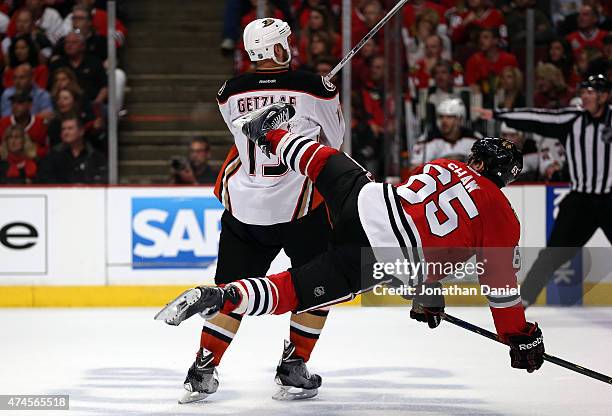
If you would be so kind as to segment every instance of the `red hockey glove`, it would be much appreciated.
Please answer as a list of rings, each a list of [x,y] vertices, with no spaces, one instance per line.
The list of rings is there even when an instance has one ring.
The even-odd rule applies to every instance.
[[[537,323],[533,324],[528,322],[526,327],[523,333],[508,336],[508,341],[510,349],[511,366],[514,368],[525,369],[530,373],[540,368],[543,363],[543,356],[545,351],[542,332],[538,327]]]
[[[445,305],[445,301],[444,297],[441,293],[442,285],[438,282],[431,283],[425,283],[416,287],[416,294],[413,299],[412,306],[410,313],[410,318],[422,322],[426,322],[431,329],[435,328],[440,325],[443,319]],[[422,294],[424,288],[428,291],[432,290],[435,292],[431,294],[426,293]]]

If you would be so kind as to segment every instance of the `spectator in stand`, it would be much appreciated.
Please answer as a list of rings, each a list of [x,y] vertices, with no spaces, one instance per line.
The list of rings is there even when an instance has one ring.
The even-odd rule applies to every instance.
[[[243,15],[240,21],[240,26],[242,30],[251,22],[257,19],[257,6],[258,0],[250,0],[251,6],[251,10]],[[289,16],[285,16],[283,12],[269,1],[267,0],[265,2],[265,16],[280,19],[286,21]]]
[[[602,50],[596,50],[596,53],[592,54],[592,57],[589,61],[587,72],[589,75],[596,74],[605,74],[609,72],[611,68],[612,62],[612,34],[608,34],[603,41],[604,46]]]
[[[428,114],[435,114],[435,109],[443,100],[457,96],[456,87],[462,86],[462,73],[460,65],[447,60],[439,60],[433,67],[431,70],[431,78],[433,81],[433,85],[428,89],[427,102],[427,106],[431,108],[426,113]]]
[[[0,184],[29,184],[36,176],[37,171],[36,156],[36,147],[31,141],[21,126],[11,126],[4,131],[0,145]]]
[[[330,39],[326,42],[332,46],[328,53],[328,55],[339,57],[342,50],[342,45],[340,36],[332,29],[331,19],[329,14],[325,8],[313,8],[310,12],[307,26],[301,32],[299,43],[299,50],[300,56],[308,56],[310,46],[313,41],[313,36],[316,34],[323,33],[325,38]]]
[[[328,57],[322,57],[317,60],[314,65],[314,71],[321,76],[325,76],[334,68],[337,63],[334,57],[326,56]],[[330,81],[339,88],[340,86],[338,82],[338,75],[335,75]]]
[[[467,9],[464,13],[459,13],[451,26],[451,38],[454,44],[468,42],[477,43],[481,29],[495,29],[501,38],[505,39],[507,36],[507,31],[504,17],[498,9],[492,8],[488,0],[467,0]]]
[[[496,84],[496,79],[504,68],[509,66],[514,67],[518,67],[516,58],[513,54],[500,50],[499,46],[500,38],[497,29],[484,29],[480,31],[479,40],[479,47],[480,51],[471,56],[466,65],[466,84],[478,91],[486,95],[493,93],[493,89]]]
[[[107,58],[107,42],[106,37],[98,34],[94,31],[92,17],[89,8],[83,5],[77,5],[73,7],[72,17],[73,31],[77,31],[85,38],[86,46],[86,53],[97,57],[104,62]],[[55,60],[58,57],[65,56],[64,45],[65,37],[62,37],[57,43],[53,53]]]
[[[96,116],[91,106],[85,106],[83,98],[82,91],[78,86],[68,86],[60,88],[54,88],[53,98],[55,111],[54,116],[48,123],[48,134],[51,148],[61,142],[61,131],[62,121],[68,114],[77,114],[83,122],[85,129],[85,137],[88,142],[93,144],[98,149],[105,149],[105,143],[101,142],[100,137],[104,126],[104,122],[100,116]]]
[[[296,17],[300,27],[305,27],[309,24],[310,14],[312,10],[324,8],[331,16],[332,11],[328,0],[302,0],[300,5],[296,12]]]
[[[598,20],[597,25],[600,29],[608,31],[612,30],[612,12],[609,0],[605,2],[605,8],[601,0],[574,0],[573,9],[571,9],[569,13],[565,13],[565,18],[557,24],[557,31],[560,36],[565,36],[579,29],[580,10],[581,6],[588,6],[593,8],[599,17]],[[551,4],[551,8],[554,12],[555,3]],[[567,1],[571,0],[562,0]]]
[[[587,47],[595,48],[603,52],[603,40],[607,34],[607,32],[598,28],[599,16],[599,12],[594,7],[587,5],[583,5],[580,9],[577,22],[577,30],[570,33],[567,37],[567,39],[573,49],[575,56],[583,49]]]
[[[526,107],[526,102],[525,97],[523,94],[523,74],[517,67],[507,67],[503,69],[498,78],[498,82],[495,97],[495,108],[505,108],[509,109]]]
[[[30,35],[23,35],[15,37],[9,48],[9,65],[5,70],[3,76],[3,84],[5,88],[9,88],[13,86],[14,71],[17,66],[24,64],[29,64],[32,69],[32,77],[35,84],[42,89],[46,89],[48,81],[49,74],[47,66],[39,63],[39,54],[35,44],[32,41]]]
[[[578,76],[582,79],[586,78],[591,75],[590,70],[591,62],[598,61],[603,55],[602,51],[596,48],[590,47],[585,47],[579,51],[575,57],[576,69]]]
[[[107,76],[102,63],[97,57],[85,53],[85,39],[81,34],[74,32],[70,32],[66,37],[64,41],[65,56],[59,58],[51,63],[50,68],[52,72],[62,67],[68,67],[74,71],[80,86],[83,90],[86,96],[91,100],[93,105],[103,105],[107,98],[108,93],[107,82]]]
[[[172,183],[177,184],[204,185],[214,185],[218,175],[218,170],[211,167],[209,163],[211,155],[211,147],[207,138],[200,136],[191,139],[189,150],[189,155],[187,159],[179,158],[173,159],[171,164],[172,172]]]
[[[362,98],[360,94],[353,93],[351,100],[352,113],[351,124],[351,135],[352,151],[351,156],[362,166],[370,172],[375,172],[378,176],[379,170],[379,160],[380,150],[383,144],[379,137],[373,133],[368,123],[370,116],[366,113],[363,105]]]
[[[46,118],[50,117],[53,112],[51,98],[47,91],[37,86],[33,81],[32,69],[29,64],[21,64],[14,69],[13,74],[13,86],[4,90],[1,99],[1,116],[7,116],[11,114],[11,104],[10,99],[17,91],[28,93],[32,98],[32,110],[33,114]]]
[[[86,53],[95,56],[101,60],[105,68],[108,68],[107,57],[107,37],[96,33],[90,9],[82,5],[74,5],[72,16],[73,31],[84,36],[86,44]],[[117,106],[120,111],[122,109],[127,77],[125,71],[120,68],[116,68],[115,73]],[[58,43],[53,60],[59,57],[65,56],[64,37]]]
[[[450,98],[441,102],[436,109],[436,129],[427,132],[420,137],[414,147],[410,162],[412,167],[416,167],[435,159],[444,158],[466,161],[471,151],[471,147],[476,140],[482,136],[475,132],[465,127],[466,115],[466,109],[464,104],[460,98]]]
[[[384,15],[384,8],[379,0],[369,0],[364,3],[362,10],[363,12],[363,20],[365,32],[364,35],[378,23]],[[383,26],[373,38],[381,50],[383,49],[385,27]],[[354,28],[353,31],[353,43],[359,41],[363,36],[356,38],[356,33]]]
[[[428,88],[430,86],[432,69],[440,60],[447,59],[450,54],[447,54],[447,58],[444,57],[443,48],[443,42],[441,36],[436,34],[426,37],[424,44],[424,55],[421,59],[417,60],[415,64],[411,69],[411,79],[416,89]],[[459,63],[457,67],[462,74]],[[457,79],[457,81],[462,82],[462,79]]]
[[[307,50],[304,62],[306,67],[311,70],[315,70],[314,69],[315,64],[318,59],[332,55],[333,44],[332,43],[333,41],[329,37],[327,32],[320,31],[322,32],[314,32],[311,36],[311,40]]]
[[[364,109],[369,116],[368,124],[375,136],[380,137],[384,131],[384,107],[385,97],[384,86],[385,64],[385,58],[381,56],[376,56],[371,60],[368,79],[361,90],[361,97]]]
[[[18,126],[24,129],[33,142],[36,144],[36,150],[38,157],[44,157],[48,152],[49,148],[47,130],[47,126],[44,118],[32,114],[32,97],[26,91],[13,94],[10,99],[12,111],[11,115],[0,118],[0,138],[4,135],[5,130],[12,126]]]
[[[62,88],[70,88],[80,90],[80,87],[75,73],[68,67],[60,67],[52,73],[50,83],[50,89],[52,97],[58,90]],[[88,98],[83,97],[84,101]],[[82,96],[82,89],[81,94]]]
[[[534,99],[534,107],[539,108],[555,109],[568,106],[572,97],[568,90],[561,72],[557,67],[552,64],[546,63],[539,63],[535,71],[536,81]]]
[[[416,35],[417,20],[419,15],[429,10],[433,11],[437,14],[439,25],[437,28],[437,33],[444,34],[446,33],[447,28],[445,16],[445,8],[439,4],[426,0],[413,0],[402,8],[402,15],[403,27],[409,30],[412,36]]]
[[[39,52],[39,61],[42,63],[46,63],[52,54],[52,45],[48,38],[35,26],[32,17],[32,13],[27,8],[23,8],[15,12],[15,35],[12,37],[7,37],[2,40],[2,51],[7,63],[9,60],[9,49],[15,38],[19,36],[25,35],[29,36]]]
[[[436,35],[441,44],[437,45],[432,45],[437,48],[436,53],[439,58],[450,59],[451,55],[451,49],[450,40],[445,36],[436,33],[436,28],[439,23],[439,16],[432,10],[426,10],[418,15],[416,19],[415,35],[404,39],[409,66],[413,67],[426,56],[426,43],[429,38],[431,42],[436,42],[430,38]],[[407,33],[404,31],[404,35]]]
[[[54,45],[62,35],[62,19],[58,11],[53,8],[46,5],[44,0],[25,0],[25,9],[30,10],[34,24],[48,39]],[[7,30],[7,36],[14,37],[17,33],[16,21],[19,13],[15,12],[12,17]]]
[[[527,8],[534,8],[535,28],[535,32],[534,36],[536,45],[546,45],[555,36],[549,19],[546,14],[537,8],[535,8],[535,0],[513,0],[514,6],[506,16],[506,22],[510,47],[514,50],[520,50],[525,48],[527,32]]]
[[[353,87],[358,88],[366,83],[369,73],[369,66],[372,58],[378,55],[379,49],[377,44],[373,39],[369,39],[351,61],[352,69],[352,83]]]
[[[574,58],[571,47],[567,41],[563,38],[557,38],[550,42],[547,52],[547,55],[544,61],[546,63],[551,63],[561,70],[566,84],[574,93],[577,86],[581,81],[574,64]]]
[[[49,184],[97,184],[108,183],[108,173],[107,162],[104,156],[84,140],[85,130],[82,120],[76,115],[72,114],[63,119],[61,136],[62,142],[51,150],[47,157],[41,160],[37,177],[37,182]]]
[[[77,5],[83,6],[89,10],[92,17],[92,25],[95,33],[106,38],[108,35],[108,16],[106,11],[100,8],[95,7],[96,0],[76,0]],[[118,19],[116,20],[115,31],[116,35],[115,39],[117,46],[121,47],[125,42],[127,34],[127,30],[124,24]],[[57,39],[67,35],[74,30],[73,13],[70,13],[63,21],[60,35]]]

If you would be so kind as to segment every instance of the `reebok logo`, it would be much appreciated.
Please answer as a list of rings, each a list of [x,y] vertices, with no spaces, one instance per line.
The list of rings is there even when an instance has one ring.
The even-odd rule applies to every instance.
[[[529,350],[537,346],[542,343],[543,343],[543,337],[541,336],[531,343],[525,344],[519,344],[519,350]]]
[[[259,80],[259,83],[262,84],[266,84],[275,83],[276,81],[276,79],[267,79],[263,80]]]

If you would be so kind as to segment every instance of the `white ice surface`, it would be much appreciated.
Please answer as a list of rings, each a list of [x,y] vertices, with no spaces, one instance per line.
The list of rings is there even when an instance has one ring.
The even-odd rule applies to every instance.
[[[177,327],[170,327],[152,319],[156,309],[0,309],[0,394],[70,394],[71,411],[0,412],[8,416],[27,415],[219,415],[242,414],[253,416],[283,415],[551,415],[612,415],[612,386],[546,363],[540,371],[532,374],[509,368],[508,348],[446,323],[434,331],[410,320],[406,308],[337,308],[333,310],[308,366],[323,376],[323,385],[317,398],[300,402],[276,402],[271,399],[274,369],[282,349],[282,340],[288,333],[288,316],[246,318],[238,335],[225,356],[220,369],[221,387],[207,402],[185,405],[177,404],[185,374],[192,361],[199,342],[201,320],[197,316]],[[605,373],[612,374],[612,308],[531,308],[528,318],[539,322],[543,330],[547,352]],[[448,307],[448,312],[476,324],[493,328],[488,309]]]

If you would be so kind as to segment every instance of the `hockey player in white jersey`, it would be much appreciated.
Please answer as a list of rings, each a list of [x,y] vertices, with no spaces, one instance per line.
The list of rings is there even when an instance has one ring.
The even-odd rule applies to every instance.
[[[411,158],[411,165],[415,167],[439,158],[444,158],[463,161],[466,161],[472,146],[476,140],[483,136],[478,133],[464,126],[466,118],[466,110],[465,106],[460,98],[446,98],[436,107],[436,123],[437,129],[431,132],[427,132],[420,137],[414,147]]]
[[[266,18],[255,20],[247,26],[243,34],[245,48],[251,60],[256,62],[257,70],[226,81],[218,92],[217,99],[220,111],[234,138],[234,143],[223,165],[215,187],[215,193],[226,208],[221,221],[221,231],[215,283],[222,284],[243,278],[252,278],[265,275],[271,263],[282,248],[288,256],[293,267],[299,267],[326,250],[330,231],[326,208],[321,197],[310,180],[289,169],[277,156],[268,157],[231,122],[245,114],[273,103],[284,102],[292,104],[297,112],[290,126],[291,131],[335,148],[340,147],[344,133],[344,123],[336,87],[315,73],[290,70],[291,53],[288,41],[291,31],[288,24],[278,19]],[[306,314],[292,315],[290,325],[290,340],[285,342],[285,346],[276,374],[276,381],[280,388],[273,398],[284,400],[314,397],[321,382],[321,377],[308,372],[305,365],[324,325],[329,310],[315,310]],[[241,324],[242,315],[222,314],[205,323],[195,361],[189,370],[184,385],[186,392],[179,402],[184,403],[201,400],[216,391],[218,386],[217,366]]]

